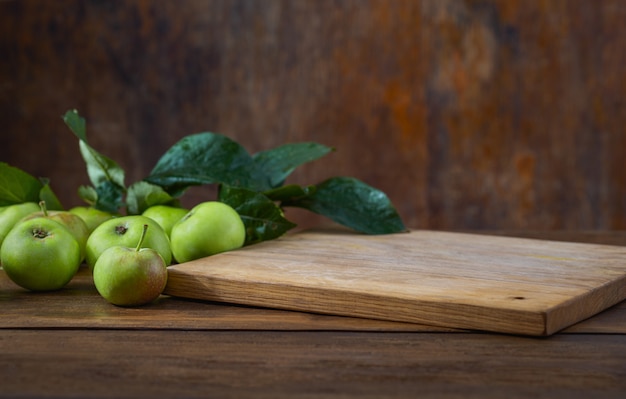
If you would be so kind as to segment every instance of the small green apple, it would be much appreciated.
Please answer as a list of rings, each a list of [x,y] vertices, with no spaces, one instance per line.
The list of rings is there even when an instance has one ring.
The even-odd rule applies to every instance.
[[[70,209],[68,211],[82,218],[87,226],[90,234],[98,225],[106,221],[117,216],[93,207],[87,206],[77,206]]]
[[[112,304],[120,306],[140,306],[152,302],[161,295],[166,285],[168,275],[167,266],[159,253],[151,248],[142,248],[149,226],[145,223],[139,242],[135,248],[116,246],[106,249],[97,260],[93,269],[93,275],[94,283],[99,294]]]
[[[6,206],[0,214],[0,246],[8,233],[21,219],[27,215],[38,211],[40,208],[38,204],[34,202],[26,202],[23,203]]]
[[[157,222],[165,231],[170,237],[171,231],[173,225],[181,219],[187,214],[189,210],[184,208],[177,207],[165,205],[155,205],[148,208],[143,212],[143,216],[149,217]]]
[[[21,287],[34,291],[49,291],[61,289],[74,277],[81,263],[79,243],[63,224],[49,218],[40,217],[20,222],[9,232],[4,241],[0,250],[0,256],[3,268],[10,279]]]
[[[218,201],[208,201],[199,204],[194,207],[178,222],[172,227],[171,236],[171,245],[173,256],[177,262],[181,263],[242,247],[245,241],[246,233],[244,224],[240,216],[233,208],[226,204]]]
[[[86,246],[86,255],[85,259],[87,264],[92,270],[99,256],[107,249],[114,246],[134,247],[141,237],[143,229],[143,225],[147,224],[149,228],[143,243],[144,246],[155,250],[160,253],[167,265],[170,265],[172,257],[169,238],[165,232],[158,223],[147,217],[140,215],[129,215],[111,219],[102,223],[92,232],[87,241]]]
[[[81,262],[84,260],[86,243],[90,233],[86,224],[79,216],[67,211],[51,210],[47,210],[45,202],[43,201],[39,203],[41,210],[28,215],[21,220],[23,221],[40,217],[45,217],[61,223],[70,231],[79,244],[81,251]]]

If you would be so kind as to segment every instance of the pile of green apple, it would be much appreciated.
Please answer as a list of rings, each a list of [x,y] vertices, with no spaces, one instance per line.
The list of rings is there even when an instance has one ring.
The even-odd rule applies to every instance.
[[[137,306],[152,302],[162,293],[167,282],[167,267],[172,264],[185,262],[242,247],[245,240],[245,227],[238,213],[229,205],[215,201],[202,202],[189,210],[181,207],[157,205],[148,208],[140,215],[117,215],[91,207],[79,206],[66,211],[48,211],[43,201],[38,204],[31,202],[16,204],[0,208],[0,262],[8,277],[18,285],[32,291],[49,291],[61,289],[70,282],[84,262],[92,272],[94,283],[98,292],[110,303],[122,306]]]

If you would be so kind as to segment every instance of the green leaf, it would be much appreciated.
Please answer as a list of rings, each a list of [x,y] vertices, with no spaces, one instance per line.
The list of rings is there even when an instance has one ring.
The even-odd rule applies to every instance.
[[[124,184],[124,171],[113,161],[108,158],[101,155],[94,150],[84,141],[80,141],[80,148],[87,167],[87,172],[94,187],[97,194],[94,206],[98,209],[112,213],[119,213],[119,208],[124,205],[123,198],[126,191]]]
[[[81,117],[76,110],[70,110],[63,116],[63,120],[72,132],[78,137],[80,151],[86,165],[88,175],[97,195],[85,192],[79,193],[83,199],[96,200],[94,206],[98,209],[114,213],[119,211],[119,207],[123,205],[123,197],[125,193],[125,172],[115,161],[101,154],[94,149],[87,143],[86,134],[86,124],[84,118]]]
[[[293,143],[287,144],[268,150],[257,153],[253,156],[256,165],[268,178],[270,186],[274,188],[282,185],[287,177],[300,165],[316,160],[326,155],[335,149],[313,142],[306,142],[304,143]]]
[[[249,245],[263,241],[271,240],[279,237],[296,226],[296,225],[285,218],[282,209],[271,200],[264,195],[247,189],[228,186],[221,186],[219,193],[219,200],[231,206],[238,212],[242,219],[246,228],[246,238],[245,245]]]
[[[294,201],[284,202],[281,206],[291,206],[300,207],[329,218],[338,223],[358,231],[368,234],[386,234],[407,231],[394,206],[383,192],[372,187],[357,179],[349,177],[333,177],[317,185],[316,191],[311,195]]]
[[[86,141],[81,140],[79,143],[81,154],[86,164],[88,175],[93,186],[97,187],[106,181],[116,184],[121,187],[125,187],[125,172],[116,162],[107,157],[102,155],[88,145]]]
[[[40,192],[43,185],[38,179],[24,171],[16,167],[11,166],[4,162],[0,162],[0,206],[4,206],[28,202],[38,202],[40,197]]]
[[[97,192],[93,186],[89,186],[83,185],[78,188],[78,193],[79,197],[85,201],[85,202],[91,206],[95,206],[97,202],[98,196]]]
[[[49,184],[49,179],[45,178],[40,179],[42,187],[39,193],[39,201],[45,201],[47,210],[62,210],[64,209],[61,203],[56,195],[51,188]]]
[[[86,141],[86,124],[85,119],[81,117],[76,109],[68,110],[63,117],[63,119],[66,124],[75,135],[82,141]]]
[[[128,214],[140,214],[148,208],[155,205],[170,204],[174,199],[159,186],[144,181],[140,181],[133,184],[129,187],[126,198]]]
[[[190,135],[185,137],[171,147],[159,160],[149,175],[145,180],[162,187],[170,194],[178,194],[188,187],[198,185],[217,183],[246,188],[258,191],[270,188],[267,180],[258,170],[252,158],[246,150],[236,142],[220,134],[206,132]]]
[[[119,209],[125,205],[123,200],[125,191],[119,185],[107,180],[95,188],[97,195],[97,201],[95,207],[101,210],[112,213],[119,213]]]
[[[311,195],[316,191],[316,186],[312,185],[304,186],[293,184],[282,186],[263,192],[264,195],[273,201],[292,201]]]

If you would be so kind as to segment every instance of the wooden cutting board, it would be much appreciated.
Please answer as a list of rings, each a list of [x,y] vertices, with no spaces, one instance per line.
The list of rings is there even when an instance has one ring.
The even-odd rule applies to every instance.
[[[237,250],[169,267],[169,278],[165,294],[181,297],[319,313],[418,323],[448,327],[537,336],[550,335],[626,299],[626,247],[538,240],[534,239],[419,230],[391,235],[371,236],[333,230],[302,232]]]

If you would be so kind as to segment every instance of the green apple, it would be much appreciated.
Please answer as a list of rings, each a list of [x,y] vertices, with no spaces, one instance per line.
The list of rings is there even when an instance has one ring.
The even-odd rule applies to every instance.
[[[61,289],[71,280],[78,270],[81,263],[79,243],[64,225],[52,219],[40,217],[20,222],[7,234],[0,250],[0,256],[3,268],[10,279],[21,287],[34,291],[49,291]]]
[[[184,208],[165,205],[155,205],[146,209],[142,214],[144,216],[149,217],[157,222],[165,231],[170,237],[172,226],[186,215],[189,210]]]
[[[105,221],[106,221],[117,216],[93,207],[87,206],[77,206],[70,209],[68,211],[82,218],[87,226],[90,233],[99,225]]]
[[[81,262],[84,260],[86,243],[90,233],[86,224],[81,217],[67,211],[51,210],[47,210],[45,203],[43,201],[39,203],[41,210],[28,215],[22,219],[22,221],[32,219],[39,217],[46,217],[61,223],[70,231],[79,244],[81,251]]]
[[[36,202],[26,202],[23,203],[6,206],[0,214],[0,246],[8,233],[21,219],[29,214],[36,212],[41,209]]]
[[[152,248],[160,253],[167,265],[170,265],[172,257],[169,238],[165,232],[158,223],[147,217],[140,215],[128,215],[111,219],[102,223],[92,232],[87,241],[86,246],[86,255],[85,259],[87,264],[92,270],[99,256],[107,249],[114,246],[133,247],[139,242],[143,229],[143,225],[147,224],[149,228],[143,243],[144,247]]]
[[[100,295],[112,304],[120,306],[138,306],[150,303],[160,296],[166,286],[168,274],[166,263],[159,253],[151,248],[142,248],[149,226],[145,223],[139,242],[135,248],[116,246],[106,249],[97,260],[93,269],[93,278],[95,286]]]
[[[233,208],[226,204],[218,201],[209,201],[198,204],[194,207],[178,222],[172,227],[171,236],[171,245],[173,256],[177,262],[181,263],[242,247],[245,241],[246,233],[244,224],[240,216]]]

